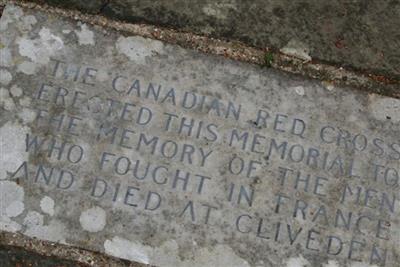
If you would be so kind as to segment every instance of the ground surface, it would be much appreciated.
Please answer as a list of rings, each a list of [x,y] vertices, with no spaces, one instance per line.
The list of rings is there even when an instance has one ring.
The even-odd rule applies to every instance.
[[[79,263],[63,259],[59,259],[54,257],[47,257],[40,254],[34,253],[18,247],[8,246],[0,246],[0,266],[5,267],[38,267],[56,267],[54,266],[61,267],[78,267],[88,266]]]
[[[174,0],[169,1],[107,0],[84,1],[76,0],[41,0],[39,1],[68,8],[74,8],[95,14],[103,14],[111,18],[116,18],[131,22],[141,22],[172,27],[180,30],[204,34],[219,38],[235,39],[256,47],[271,47],[275,49],[280,49],[284,47],[303,47],[313,59],[330,62],[341,66],[369,70],[382,74],[399,77],[400,73],[400,35],[398,30],[400,26],[400,1],[396,0],[368,1],[318,1],[264,0],[246,1],[232,0],[218,1],[210,0],[196,1]]]

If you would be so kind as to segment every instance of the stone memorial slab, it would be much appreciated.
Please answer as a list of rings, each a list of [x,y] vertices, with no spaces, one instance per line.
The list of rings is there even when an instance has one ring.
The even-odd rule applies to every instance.
[[[102,252],[117,257],[158,266],[320,266],[325,267],[400,266],[400,100],[337,87],[266,69],[199,53],[137,36],[125,36],[121,33],[44,13],[8,5],[0,21],[1,89],[0,114],[0,170],[1,230]]]

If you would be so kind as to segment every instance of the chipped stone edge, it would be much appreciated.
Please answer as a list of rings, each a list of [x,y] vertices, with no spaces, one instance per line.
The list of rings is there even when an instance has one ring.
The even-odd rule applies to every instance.
[[[34,9],[47,12],[51,14],[81,21],[92,25],[96,25],[108,28],[125,33],[158,40],[168,43],[178,45],[184,48],[196,50],[205,53],[221,56],[231,59],[259,65],[263,67],[268,67],[294,74],[302,75],[308,78],[320,80],[326,86],[332,86],[332,85],[355,88],[370,93],[374,93],[400,99],[400,77],[390,77],[367,71],[358,71],[325,62],[320,62],[314,59],[307,61],[292,55],[285,54],[281,51],[276,51],[271,48],[266,48],[262,49],[249,46],[237,41],[222,40],[192,33],[179,31],[168,28],[145,24],[135,24],[113,20],[102,15],[89,15],[76,10],[68,10],[51,6],[43,3],[27,1],[28,0],[0,0],[0,5],[5,5],[9,3],[15,4],[25,8]]]
[[[86,266],[95,266],[124,267],[155,267],[155,266],[119,259],[103,254],[99,252],[95,252],[71,246],[64,245],[52,242],[40,240],[34,238],[30,238],[19,233],[12,233],[0,231],[0,245],[14,247],[19,247],[29,251],[37,253],[45,256],[61,258],[62,259],[66,259],[77,262]]]

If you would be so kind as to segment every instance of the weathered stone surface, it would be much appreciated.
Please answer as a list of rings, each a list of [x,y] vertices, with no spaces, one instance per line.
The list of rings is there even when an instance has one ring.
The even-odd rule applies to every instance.
[[[400,256],[399,174],[400,170],[400,100],[335,87],[256,67],[202,54],[135,36],[126,37],[116,32],[9,5],[0,20],[1,63],[0,172],[1,209],[0,230],[12,232],[20,232],[28,236],[87,248],[129,260],[163,266],[396,266]]]

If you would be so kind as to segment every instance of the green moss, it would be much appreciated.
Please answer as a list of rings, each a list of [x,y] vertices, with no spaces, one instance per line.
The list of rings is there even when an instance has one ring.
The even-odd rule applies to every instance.
[[[263,66],[266,67],[271,67],[274,60],[274,56],[272,52],[266,52],[264,56],[264,62]]]

